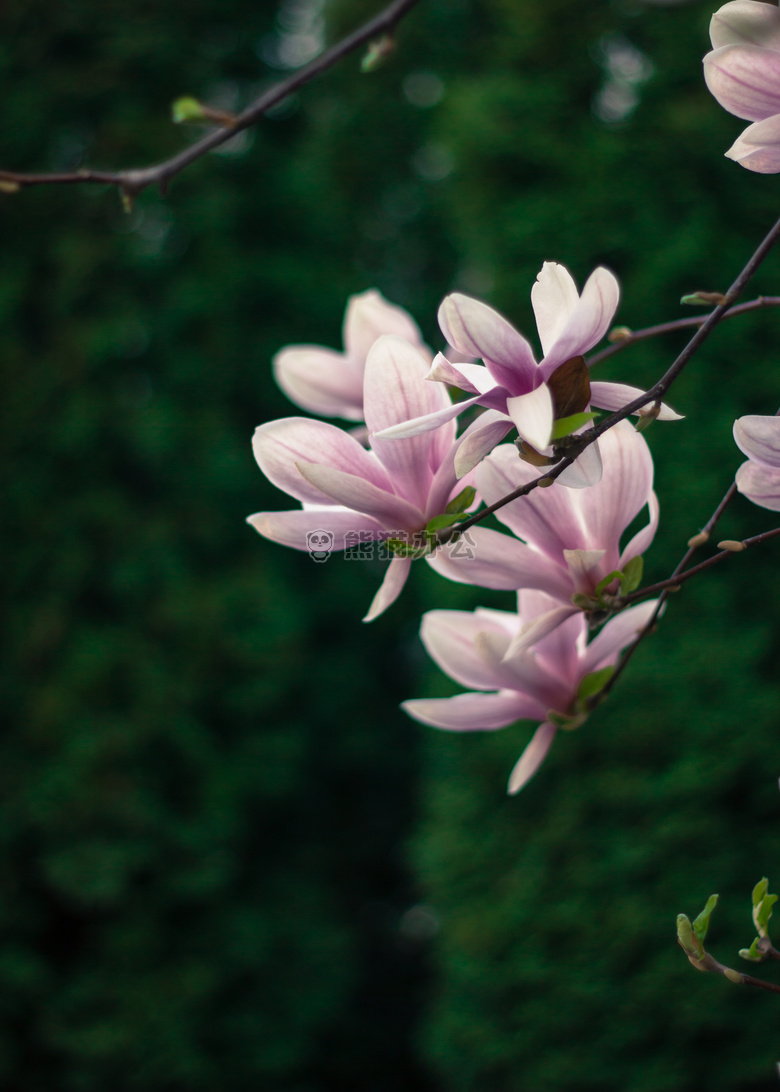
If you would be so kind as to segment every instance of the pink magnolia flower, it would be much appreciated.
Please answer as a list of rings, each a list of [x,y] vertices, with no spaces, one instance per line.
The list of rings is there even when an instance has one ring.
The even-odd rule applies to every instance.
[[[429,654],[444,672],[472,691],[451,698],[409,700],[401,705],[411,716],[425,724],[452,731],[495,730],[527,718],[541,723],[510,774],[508,791],[515,794],[533,776],[545,758],[558,728],[578,728],[588,716],[581,687],[586,677],[614,665],[622,649],[630,644],[649,619],[657,601],[646,602],[628,609],[610,620],[588,645],[586,621],[582,615],[572,617],[529,650],[511,650],[521,629],[550,606],[545,594],[525,590],[518,595],[518,613],[479,609],[473,612],[437,610],[424,615],[420,636]],[[607,682],[606,674],[594,682],[593,694]]]
[[[780,511],[780,416],[743,416],[735,422],[733,428],[734,439],[737,445],[748,457],[748,461],[742,464],[736,474],[735,481],[738,490],[756,505],[774,511]]]
[[[780,10],[777,6],[754,0],[733,0],[719,9],[711,18],[710,33],[713,50],[704,57],[704,76],[708,88],[721,105],[732,114],[752,122],[725,154],[747,169],[760,173],[777,173],[780,169]]]
[[[592,596],[598,584],[612,572],[624,570],[629,562],[642,555],[651,544],[658,526],[659,506],[653,487],[653,462],[647,443],[628,421],[620,422],[601,437],[604,465],[601,481],[583,490],[570,490],[557,484],[536,490],[501,507],[495,514],[516,538],[479,526],[470,529],[473,558],[465,560],[442,551],[430,563],[442,575],[459,582],[502,590],[537,589],[552,597],[550,606],[517,632],[512,650],[529,647],[580,610],[571,600],[573,594]],[[538,476],[537,471],[519,458],[514,445],[499,445],[476,470],[476,486],[481,497],[489,506]],[[646,505],[650,519],[621,550],[620,540],[625,530]]]
[[[569,270],[557,263],[545,262],[530,293],[544,355],[538,365],[528,342],[503,316],[482,302],[458,293],[446,297],[439,308],[439,323],[445,337],[461,354],[483,358],[484,365],[454,364],[438,353],[429,377],[469,392],[473,396],[437,412],[385,431],[383,438],[409,436],[442,423],[474,404],[493,409],[504,415],[472,433],[469,443],[460,448],[459,470],[470,469],[515,426],[521,438],[542,454],[549,454],[554,420],[586,410],[592,405],[608,410],[618,410],[643,392],[639,388],[606,382],[589,382],[584,362],[577,360],[607,334],[619,301],[619,284],[612,273],[601,266],[590,275],[580,296]],[[562,477],[564,484],[582,486],[596,482],[601,472],[597,445],[592,445]],[[680,419],[675,412],[664,406],[659,419]]]
[[[302,503],[301,510],[256,513],[247,520],[264,537],[297,549],[309,549],[307,536],[322,529],[333,536],[332,549],[344,549],[361,542],[405,536],[412,539],[461,492],[465,484],[457,480],[453,463],[458,444],[454,420],[424,435],[390,443],[376,438],[376,433],[411,416],[435,411],[450,401],[443,385],[425,381],[429,365],[421,352],[399,337],[386,335],[376,341],[367,355],[362,396],[371,447],[367,451],[353,436],[328,423],[297,417],[276,420],[257,428],[253,441],[254,455],[262,471],[272,483]],[[400,594],[412,563],[410,557],[394,556],[382,585],[365,618],[368,622],[383,612]]]
[[[340,353],[323,347],[311,345],[291,345],[279,351],[273,359],[274,374],[278,384],[290,400],[310,412],[323,416],[363,421],[363,377],[366,358],[375,341],[384,334],[392,334],[404,339],[430,357],[430,352],[424,344],[418,326],[404,309],[388,302],[377,290],[372,289],[349,298],[343,324],[344,353]]]

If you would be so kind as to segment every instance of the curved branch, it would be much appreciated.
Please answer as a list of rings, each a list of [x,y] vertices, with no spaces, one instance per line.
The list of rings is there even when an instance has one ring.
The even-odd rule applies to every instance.
[[[143,168],[129,168],[114,172],[88,169],[69,172],[27,174],[0,170],[0,192],[10,193],[19,188],[39,185],[92,183],[117,186],[125,197],[131,199],[150,185],[158,185],[163,192],[171,179],[192,163],[231,138],[238,132],[252,126],[270,109],[298,89],[332,67],[345,56],[376,38],[390,33],[398,23],[420,0],[394,0],[383,11],[289,77],[270,88],[233,119],[228,127],[213,130],[200,140],[163,162]]]

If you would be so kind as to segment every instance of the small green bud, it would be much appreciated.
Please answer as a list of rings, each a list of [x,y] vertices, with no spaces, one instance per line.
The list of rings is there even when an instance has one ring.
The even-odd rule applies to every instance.
[[[752,902],[754,907],[757,907],[764,897],[768,889],[768,880],[765,876],[756,884],[752,892]]]
[[[680,299],[681,304],[698,306],[703,305],[721,305],[727,302],[727,297],[720,292],[702,291],[700,290],[684,296]]]
[[[395,47],[395,40],[389,35],[383,35],[379,38],[369,43],[367,50],[361,61],[361,71],[364,73],[369,73],[374,71],[383,64],[386,59],[393,51]]]
[[[473,503],[476,497],[476,489],[472,486],[467,486],[452,500],[447,505],[445,509],[445,513],[461,513],[467,510]]]
[[[703,910],[692,923],[693,930],[697,938],[702,942],[705,940],[709,926],[710,917],[719,900],[718,894],[713,894],[708,899]]]
[[[174,123],[179,124],[192,121],[204,121],[208,120],[202,104],[196,98],[189,96],[183,96],[174,101],[172,105],[172,119]]]
[[[621,579],[623,574],[618,570],[614,570],[608,574],[597,584],[594,593],[599,600],[605,588],[616,579]]]
[[[756,937],[751,945],[750,949],[740,949],[738,953],[741,958],[753,962],[762,962],[767,957],[759,950],[758,946],[760,938]]]
[[[602,692],[615,671],[615,666],[608,666],[585,676],[580,683],[577,692],[577,708],[584,708],[588,702]]]
[[[641,582],[643,573],[643,557],[639,556],[631,559],[626,565],[621,576],[621,591],[623,595],[627,595],[636,590],[639,586]]]

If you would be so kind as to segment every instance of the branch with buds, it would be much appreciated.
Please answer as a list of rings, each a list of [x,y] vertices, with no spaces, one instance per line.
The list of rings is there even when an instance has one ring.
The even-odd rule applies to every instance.
[[[141,168],[127,168],[117,171],[103,171],[86,168],[71,172],[41,173],[22,173],[0,170],[0,193],[11,194],[25,187],[45,185],[95,184],[117,186],[128,212],[134,199],[147,187],[157,186],[164,195],[171,180],[188,166],[224,143],[237,133],[256,124],[262,116],[293,93],[332,67],[344,57],[364,46],[369,47],[362,67],[363,71],[372,71],[390,51],[391,37],[397,24],[420,0],[394,0],[383,11],[289,77],[270,88],[236,116],[215,110],[190,97],[182,97],[173,104],[173,118],[174,122],[209,121],[219,126],[186,149],[158,164]]]

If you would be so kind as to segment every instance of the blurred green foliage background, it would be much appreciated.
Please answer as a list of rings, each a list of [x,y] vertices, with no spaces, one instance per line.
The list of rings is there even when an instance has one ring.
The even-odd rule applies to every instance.
[[[625,293],[616,321],[636,327],[689,315],[678,299],[694,289],[725,289],[780,211],[778,178],[748,174],[722,156],[743,125],[710,99],[700,75],[713,1],[423,0],[401,25],[395,56],[368,77],[354,55],[223,150],[187,169],[164,198],[147,191],[128,216],[106,188],[37,188],[1,198],[0,327],[4,638],[0,783],[0,1086],[6,1092],[163,1092],[260,1089],[264,1092],[645,1092],[775,1088],[776,1001],[692,971],[673,941],[676,912],[697,913],[712,890],[722,894],[708,940],[726,964],[752,940],[748,894],[760,875],[777,873],[779,595],[775,545],[732,560],[682,591],[610,700],[581,731],[558,740],[541,773],[516,799],[504,797],[505,780],[530,728],[454,738],[410,722],[397,707],[402,698],[457,691],[427,660],[415,634],[423,609],[511,606],[511,596],[447,584],[422,565],[399,603],[372,626],[360,626],[382,568],[334,557],[325,565],[262,540],[243,523],[249,512],[289,505],[253,465],[249,440],[257,423],[296,412],[271,382],[270,356],[290,341],[338,346],[347,295],[374,286],[411,311],[437,349],[436,305],[454,287],[489,300],[532,337],[530,287],[544,259],[566,263],[581,284],[599,262],[616,271]],[[171,100],[185,93],[233,110],[379,8],[366,0],[296,0],[250,5],[236,1],[10,0],[2,9],[0,164],[16,171],[141,165],[170,155],[190,137],[167,120]],[[741,458],[730,438],[733,418],[780,405],[777,312],[724,322],[678,383],[670,400],[687,420],[650,429],[663,522],[645,566],[648,580],[665,578],[724,492]],[[631,348],[603,365],[599,376],[647,385],[665,369],[685,339],[671,336]],[[737,499],[718,536],[739,538],[773,526],[773,516]],[[780,294],[780,252],[767,260],[748,293]]]

